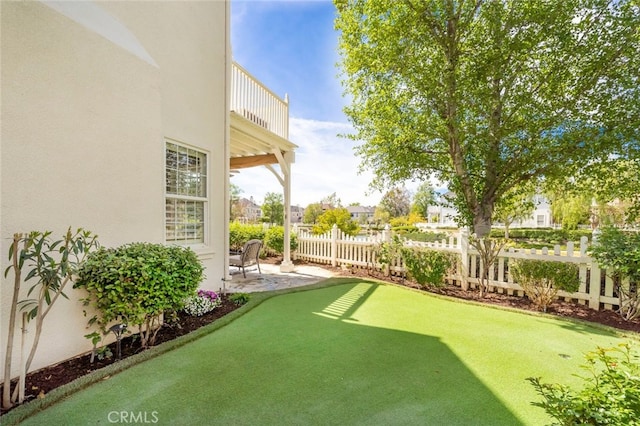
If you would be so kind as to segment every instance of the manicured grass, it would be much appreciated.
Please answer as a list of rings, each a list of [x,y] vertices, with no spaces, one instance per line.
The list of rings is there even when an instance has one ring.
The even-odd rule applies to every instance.
[[[105,424],[135,420],[176,425],[218,424],[223,425],[376,425],[403,424],[454,425],[549,424],[544,411],[529,404],[538,398],[525,377],[541,376],[547,381],[580,383],[572,374],[578,372],[584,353],[598,346],[611,346],[626,340],[607,330],[545,316],[533,316],[448,300],[394,286],[368,281],[342,279],[342,285],[280,295],[267,300],[229,324],[197,340],[123,371],[71,396],[21,423],[25,425],[48,424]]]

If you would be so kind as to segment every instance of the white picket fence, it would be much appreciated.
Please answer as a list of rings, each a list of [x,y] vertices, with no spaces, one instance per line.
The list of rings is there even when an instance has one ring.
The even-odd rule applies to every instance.
[[[585,305],[593,309],[619,309],[620,300],[615,291],[614,281],[601,270],[591,257],[587,256],[588,239],[584,236],[579,243],[569,242],[563,252],[557,244],[553,249],[517,249],[511,248],[500,253],[489,276],[489,291],[524,297],[524,291],[508,272],[509,259],[530,259],[576,263],[579,268],[580,287],[576,293],[558,292],[559,297]],[[346,236],[335,226],[331,231],[323,235],[313,235],[306,229],[296,229],[298,246],[292,258],[323,264],[329,264],[335,267],[348,267],[369,268],[380,272],[383,266],[376,260],[376,252],[382,242],[391,242],[391,231],[387,228],[379,234],[365,238]],[[446,278],[449,283],[461,286],[475,288],[479,284],[483,266],[477,251],[470,245],[468,233],[463,229],[457,234],[439,242],[432,243],[404,241],[404,245],[410,247],[422,247],[455,253],[467,262],[461,262]],[[406,273],[400,257],[390,267],[388,273],[398,275]]]

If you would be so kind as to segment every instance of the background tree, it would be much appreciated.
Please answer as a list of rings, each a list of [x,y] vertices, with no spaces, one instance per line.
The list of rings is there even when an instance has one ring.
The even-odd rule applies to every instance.
[[[563,185],[562,192],[574,195],[587,194],[594,199],[596,203],[594,214],[594,227],[601,223],[610,223],[621,225],[637,223],[640,218],[640,158],[626,160],[608,159],[593,164],[574,179],[569,180]],[[607,176],[607,179],[600,179],[599,176]]]
[[[312,233],[317,234],[323,234],[331,230],[334,224],[345,234],[353,236],[357,235],[360,229],[358,223],[352,220],[349,211],[345,208],[340,207],[334,209],[328,210],[321,215],[318,219],[318,223],[312,228]]]
[[[304,224],[316,224],[318,218],[323,212],[322,203],[312,203],[307,206],[304,211],[303,220]]]
[[[603,158],[613,162],[640,156],[640,92],[638,88],[640,12],[634,0],[568,0],[560,2],[536,1],[440,1],[334,0],[338,11],[335,27],[341,32],[339,44],[346,93],[353,99],[345,111],[356,131],[350,137],[363,143],[356,148],[362,159],[361,168],[374,171],[373,188],[385,188],[410,179],[438,178],[453,192],[461,224],[470,226],[480,241],[489,233],[496,204],[505,194],[524,184],[536,184],[543,178],[548,183],[578,174]],[[609,175],[593,174],[597,181],[605,180]]]
[[[390,219],[390,214],[384,209],[380,206],[377,206],[374,211],[373,221],[378,227],[379,225],[389,223]]]
[[[240,187],[232,183],[229,184],[230,208],[230,220],[232,221],[237,219],[243,216],[243,211],[240,201],[240,197],[243,191]]]
[[[531,217],[535,209],[536,205],[534,201],[535,192],[535,188],[532,187],[527,190],[512,190],[505,194],[497,205],[494,213],[493,220],[503,223],[505,228],[505,238],[509,239],[509,231],[510,227],[514,222],[527,219]]]
[[[577,229],[578,225],[585,224],[589,224],[591,211],[592,198],[587,194],[566,195],[566,194],[559,193],[553,195],[551,199],[551,211],[554,221],[562,224],[562,228],[570,230]]]
[[[436,204],[436,194],[430,183],[428,181],[422,183],[418,188],[413,198],[413,202],[411,206],[411,212],[419,215],[423,218],[428,218],[428,207]]]
[[[321,204],[327,205],[330,209],[341,207],[341,202],[340,198],[338,198],[335,192],[334,192],[321,200]]]
[[[380,209],[388,213],[389,217],[392,218],[408,215],[410,210],[410,203],[411,197],[409,192],[406,188],[397,186],[393,188],[384,194],[379,205]]]
[[[263,220],[270,223],[278,225],[283,225],[284,221],[284,200],[282,194],[269,192],[265,196],[264,201],[262,207],[262,212]]]

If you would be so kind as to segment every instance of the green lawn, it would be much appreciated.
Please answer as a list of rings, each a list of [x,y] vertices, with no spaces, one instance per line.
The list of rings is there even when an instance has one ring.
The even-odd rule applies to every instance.
[[[610,332],[570,321],[517,313],[447,300],[396,286],[366,281],[341,279],[342,284],[314,290],[290,293],[270,298],[231,323],[195,341],[130,368],[73,395],[21,423],[25,425],[54,424],[103,424],[131,422],[179,425],[217,424],[222,425],[456,425],[543,424],[550,423],[543,410],[529,404],[538,398],[526,377],[541,376],[547,381],[580,383],[572,374],[578,372],[584,353],[599,346],[611,346],[626,340]]]

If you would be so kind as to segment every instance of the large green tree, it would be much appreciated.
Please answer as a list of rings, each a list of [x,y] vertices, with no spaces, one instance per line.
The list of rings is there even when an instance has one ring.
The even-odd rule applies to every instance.
[[[352,101],[345,111],[356,131],[349,137],[361,142],[356,151],[362,159],[361,168],[374,171],[373,188],[391,187],[408,179],[425,180],[433,176],[449,185],[463,225],[469,225],[479,238],[489,235],[495,206],[505,194],[524,184],[552,183],[584,172],[594,163],[639,157],[640,85],[640,12],[637,0],[567,0],[561,1],[471,0],[334,0],[337,7],[336,27],[340,32],[339,46],[345,91]],[[595,173],[596,180],[606,180],[609,174]]]

